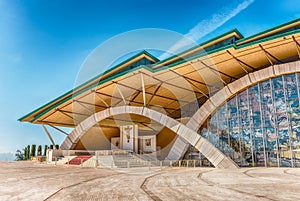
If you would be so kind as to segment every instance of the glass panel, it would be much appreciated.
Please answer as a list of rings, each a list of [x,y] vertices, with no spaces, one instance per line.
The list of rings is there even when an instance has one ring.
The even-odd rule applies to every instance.
[[[263,129],[266,136],[266,155],[268,166],[274,167],[278,166],[277,153],[277,137],[275,132],[275,128],[271,127],[267,127]]]
[[[223,105],[209,119],[206,128],[201,131],[201,135],[205,137],[225,154],[233,159],[239,166],[277,166],[290,167],[293,165],[300,168],[300,108],[299,99],[300,95],[299,86],[300,74],[293,74],[276,77],[253,86],[246,90],[238,94]]]

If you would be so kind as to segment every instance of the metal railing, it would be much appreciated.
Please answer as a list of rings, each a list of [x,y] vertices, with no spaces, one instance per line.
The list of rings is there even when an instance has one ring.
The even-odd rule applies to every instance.
[[[183,168],[187,168],[208,167],[213,167],[213,166],[210,162],[197,159],[191,160],[184,160],[174,161],[168,160],[144,161],[140,160],[142,161],[118,160],[113,160],[107,163],[102,163],[102,161],[98,159],[100,158],[93,157],[85,161],[81,158],[75,159],[77,158],[64,157],[66,158],[55,157],[54,162],[53,160],[52,164],[59,165],[72,166],[72,165],[80,167],[84,167],[105,168],[129,168],[150,167],[148,168],[155,167],[159,167],[164,168],[162,167]]]

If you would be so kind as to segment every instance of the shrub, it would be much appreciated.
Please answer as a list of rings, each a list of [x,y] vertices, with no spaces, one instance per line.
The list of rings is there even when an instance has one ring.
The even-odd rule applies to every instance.
[[[24,160],[24,149],[23,152],[21,150],[17,150],[15,155],[16,157],[16,159],[14,160],[19,161]]]

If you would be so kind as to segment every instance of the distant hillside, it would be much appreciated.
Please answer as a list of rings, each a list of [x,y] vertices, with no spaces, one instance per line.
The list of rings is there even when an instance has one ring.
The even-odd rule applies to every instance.
[[[15,159],[15,154],[13,153],[0,153],[0,161],[14,161]]]

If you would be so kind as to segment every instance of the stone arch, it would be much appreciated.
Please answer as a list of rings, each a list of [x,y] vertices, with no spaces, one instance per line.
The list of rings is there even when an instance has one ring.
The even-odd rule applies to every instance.
[[[190,129],[185,125],[181,123],[166,115],[154,110],[145,107],[129,106],[121,106],[117,107],[112,107],[94,114],[89,117],[76,126],[74,130],[70,133],[61,145],[61,149],[72,149],[76,144],[80,138],[82,136],[93,126],[98,122],[104,119],[114,115],[125,114],[135,114],[147,117],[155,121],[168,128],[174,132],[184,140],[185,142],[190,144],[196,148],[216,167],[221,168],[236,168],[238,167],[231,159],[226,156],[219,150],[211,144],[211,143],[194,131]]]
[[[268,67],[258,71],[250,73],[231,83],[224,87],[219,91],[207,100],[195,113],[190,119],[186,125],[190,129],[197,132],[201,126],[213,112],[217,110],[221,105],[234,96],[239,92],[244,90],[249,87],[268,79],[280,76],[282,75],[300,72],[300,61],[296,61],[294,62],[280,64]],[[177,137],[169,153],[168,158],[173,159],[179,159],[183,156],[189,144],[182,140],[181,138]]]
[[[250,73],[239,79],[229,84],[223,88],[207,100],[195,113],[191,118],[186,125],[188,127],[192,130],[197,132],[201,126],[212,113],[219,107],[228,100],[237,94],[237,93],[242,91],[249,87],[268,79],[280,76],[282,75],[300,72],[300,61],[296,61],[294,62],[286,63],[272,66],[252,73]]]

